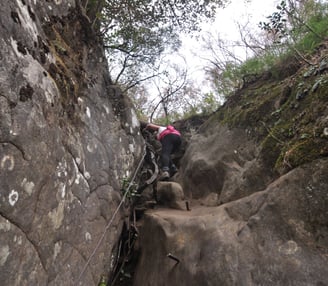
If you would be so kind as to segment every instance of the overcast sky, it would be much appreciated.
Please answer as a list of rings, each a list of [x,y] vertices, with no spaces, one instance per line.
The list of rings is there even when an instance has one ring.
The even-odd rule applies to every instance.
[[[218,11],[216,21],[210,25],[204,25],[204,29],[203,32],[219,33],[221,38],[225,39],[228,41],[235,41],[239,40],[239,32],[237,27],[237,23],[244,23],[249,22],[250,27],[259,33],[258,23],[261,21],[265,21],[267,16],[271,15],[276,9],[277,4],[281,2],[281,0],[252,0],[248,1],[244,0],[231,0],[232,3],[225,8]],[[183,44],[180,53],[186,58],[188,66],[189,73],[197,78],[204,77],[202,70],[202,68],[206,63],[198,57],[204,55],[202,49],[204,42],[195,38],[191,38],[189,37],[183,37]]]
[[[277,4],[282,0],[230,0],[232,3],[225,8],[218,11],[216,21],[210,25],[204,25],[203,34],[210,32],[213,33],[219,33],[221,39],[225,39],[228,41],[239,41],[239,32],[237,27],[237,23],[244,23],[249,22],[249,28],[253,27],[254,31],[260,32],[257,24],[261,21],[265,21],[267,16],[271,15],[276,9]],[[214,91],[209,82],[206,78],[205,73],[203,68],[210,63],[206,61],[200,58],[211,58],[203,48],[204,44],[200,37],[198,38],[189,36],[185,37],[182,36],[182,47],[180,51],[181,58],[177,53],[168,55],[166,58],[168,65],[163,67],[170,75],[171,73],[169,69],[170,63],[178,64],[181,69],[187,68],[188,72],[188,78],[192,80],[196,87],[200,88],[202,95]],[[149,95],[153,100],[157,101],[158,94],[157,87],[151,83],[148,85]],[[161,82],[160,78],[157,86],[165,85],[166,83]]]

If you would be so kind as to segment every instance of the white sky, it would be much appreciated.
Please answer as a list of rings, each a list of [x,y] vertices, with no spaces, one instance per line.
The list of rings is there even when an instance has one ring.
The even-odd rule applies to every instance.
[[[272,14],[276,9],[277,4],[282,0],[229,0],[232,2],[226,8],[218,10],[216,21],[210,25],[204,25],[203,33],[210,32],[214,34],[220,33],[220,39],[225,39],[228,41],[240,41],[238,28],[236,23],[244,23],[249,22],[249,28],[253,27],[251,31],[260,32],[257,24],[261,21],[267,21],[266,17]],[[186,37],[181,36],[182,42],[182,46],[179,52],[181,57],[177,54],[171,54],[165,59],[170,63],[178,64],[182,69],[187,68],[188,72],[188,77],[194,82],[195,86],[200,88],[202,94],[213,91],[210,85],[210,82],[206,80],[204,69],[203,71],[204,66],[209,65],[208,61],[200,58],[211,58],[211,54],[205,54],[206,52],[203,47],[205,45],[200,36],[198,41],[196,37],[184,36]],[[151,83],[148,87],[150,96],[151,94],[156,102],[157,101],[158,91]],[[161,80],[157,85],[161,86]]]
[[[242,0],[231,0],[232,3],[225,8],[218,11],[216,26],[217,30],[224,34],[228,37],[237,37],[238,35],[236,28],[235,21],[244,22],[248,19],[257,27],[258,22],[264,19],[274,11],[277,4],[282,0],[252,0],[248,1]]]
[[[272,12],[276,11],[276,7],[282,0],[252,0],[248,1],[244,0],[231,0],[231,3],[227,7],[218,11],[216,21],[210,25],[204,25],[204,32],[218,33],[220,34],[220,38],[227,39],[227,41],[236,41],[240,40],[237,25],[237,23],[245,23],[248,21],[251,25],[248,27],[253,27],[254,31],[259,31],[258,24],[261,21],[267,21],[266,17],[272,14]],[[207,63],[196,55],[203,56],[205,51],[202,51],[202,45],[205,45],[201,41],[194,38],[187,37],[183,37],[182,46],[180,53],[186,58],[188,65],[188,70],[191,75],[199,79],[205,77],[202,71],[202,67]]]

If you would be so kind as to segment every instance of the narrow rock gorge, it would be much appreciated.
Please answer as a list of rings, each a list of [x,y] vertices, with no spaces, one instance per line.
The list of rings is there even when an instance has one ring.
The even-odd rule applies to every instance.
[[[180,171],[168,182],[153,182],[143,188],[137,213],[123,199],[122,186],[132,178],[144,178],[140,170],[146,168],[146,142],[133,106],[130,101],[111,80],[102,44],[79,2],[74,0],[60,1],[11,0],[1,4],[0,85],[0,269],[1,285],[97,285],[103,274],[110,285],[159,286],[203,285],[226,286],[235,285],[328,286],[328,54],[328,41],[324,41],[311,58],[311,63],[293,60],[282,66],[277,74],[264,74],[246,83],[209,117],[195,117],[173,123],[183,134],[182,150],[175,159]],[[122,242],[126,241],[126,229],[133,226],[135,238],[125,268],[117,269]],[[118,270],[123,275],[110,284]]]
[[[214,114],[208,118],[201,118],[174,123],[189,141],[183,148],[185,152],[179,162],[179,172],[175,179],[183,188],[184,197],[173,195],[160,207],[147,211],[140,227],[140,256],[133,285],[137,286],[154,285],[267,285],[285,285],[310,286],[328,285],[328,142],[328,43],[326,39],[310,59],[312,64],[300,61],[290,62],[288,66],[282,65],[278,77],[271,74],[260,76],[239,90]],[[175,189],[173,184],[170,188],[165,186],[166,190]],[[183,209],[183,202],[190,204]]]

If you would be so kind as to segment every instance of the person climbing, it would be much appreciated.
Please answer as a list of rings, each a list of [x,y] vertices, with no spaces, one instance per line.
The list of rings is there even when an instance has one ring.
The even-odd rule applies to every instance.
[[[161,143],[162,147],[160,160],[161,166],[161,173],[159,177],[159,181],[166,181],[171,177],[177,172],[177,168],[172,161],[171,155],[175,153],[179,150],[181,143],[181,133],[177,130],[171,124],[166,127],[150,123],[141,123],[142,127],[152,130],[157,132],[157,138]]]

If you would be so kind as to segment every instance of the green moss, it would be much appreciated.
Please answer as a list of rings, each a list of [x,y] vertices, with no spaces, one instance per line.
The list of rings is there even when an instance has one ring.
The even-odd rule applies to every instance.
[[[223,121],[221,122],[225,124],[226,124],[230,127],[240,127],[244,121],[245,115],[246,112],[243,110],[233,110],[235,111],[228,112],[226,113]]]
[[[274,171],[283,172],[290,170],[296,167],[324,156],[328,156],[328,149],[327,138],[322,137],[323,127],[327,126],[323,123],[323,119],[327,117],[326,110],[328,98],[328,72],[310,74],[304,79],[305,68],[300,68],[289,77],[279,81],[261,81],[257,83],[238,91],[233,98],[224,105],[216,116],[215,120],[232,128],[239,127],[252,131],[251,134],[255,140],[261,144],[261,157],[267,167]]]
[[[275,169],[280,171],[287,168],[291,169],[312,161],[321,157],[328,155],[328,149],[327,140],[319,138],[306,138],[308,139],[300,140],[296,141],[292,144],[283,149],[280,155],[275,164]]]
[[[270,166],[274,166],[281,152],[282,146],[282,144],[276,140],[276,138],[271,135],[268,135],[263,141],[261,145],[261,156],[266,165]]]
[[[260,124],[259,122],[265,119],[271,112],[273,108],[274,102],[274,98],[275,96],[271,94],[266,97],[252,94],[252,95],[248,94],[248,100],[243,99],[243,102],[239,102],[239,106],[227,108],[224,113],[223,120],[221,115],[222,123],[226,124],[230,127],[256,127]]]
[[[323,100],[321,101],[327,102],[328,100],[328,74],[325,79],[321,80],[321,81],[317,89],[317,95],[318,99]]]
[[[291,165],[295,167],[311,161],[323,155],[326,155],[327,150],[325,150],[325,149],[327,142],[323,140],[314,139],[310,139],[299,142],[293,146],[292,147],[289,153],[289,160],[291,164]]]

